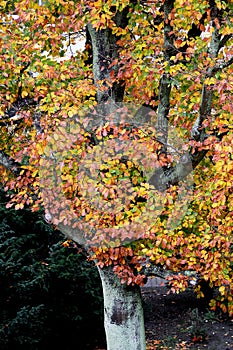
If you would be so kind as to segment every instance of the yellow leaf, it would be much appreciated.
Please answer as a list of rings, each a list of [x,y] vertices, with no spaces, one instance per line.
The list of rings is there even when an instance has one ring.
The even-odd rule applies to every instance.
[[[28,97],[28,92],[25,90],[23,90],[21,96],[22,94],[22,98],[26,97],[27,95]]]
[[[21,167],[22,169],[31,170],[33,169],[33,167],[29,165],[22,165]]]
[[[206,86],[207,85],[211,85],[216,83],[216,79],[212,77],[211,78],[207,78],[205,81]]]
[[[219,292],[222,294],[220,295],[224,295],[225,290],[225,286],[221,286],[219,289]]]
[[[15,210],[23,209],[24,208],[24,204],[22,203],[17,204],[15,206]]]
[[[31,176],[34,177],[37,175],[38,171],[39,170],[35,170],[32,174]]]

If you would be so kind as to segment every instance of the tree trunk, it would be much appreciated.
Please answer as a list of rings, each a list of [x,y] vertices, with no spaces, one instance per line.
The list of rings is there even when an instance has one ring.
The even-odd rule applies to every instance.
[[[98,268],[102,283],[104,299],[104,321],[107,345],[107,350],[145,350],[146,348],[145,338],[144,317],[140,287],[138,286],[130,287],[125,284],[122,284],[119,278],[114,273],[111,267],[102,269]]]

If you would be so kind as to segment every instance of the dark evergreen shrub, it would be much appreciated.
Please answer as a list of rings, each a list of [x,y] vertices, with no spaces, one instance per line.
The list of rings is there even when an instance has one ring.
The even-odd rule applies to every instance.
[[[5,197],[1,191],[0,204],[0,349],[27,350],[68,349],[93,349],[96,341],[100,342],[104,340],[103,319],[103,303],[101,283],[97,270],[92,263],[87,262],[85,253],[72,242],[69,247],[64,247],[62,243],[65,239],[58,231],[54,231],[52,227],[44,222],[43,218],[40,214],[31,212],[27,209],[18,211],[5,208]]]

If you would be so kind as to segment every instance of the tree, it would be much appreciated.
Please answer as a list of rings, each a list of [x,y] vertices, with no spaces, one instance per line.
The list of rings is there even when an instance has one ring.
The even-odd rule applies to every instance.
[[[211,303],[213,309],[219,308],[233,315],[232,282],[232,109],[232,43],[233,29],[232,18],[233,6],[231,1],[206,0],[202,2],[177,0],[151,1],[46,1],[38,5],[37,1],[24,0],[20,2],[4,1],[1,5],[1,62],[3,69],[1,80],[1,145],[2,183],[11,196],[11,204],[17,209],[30,204],[34,211],[44,205],[46,219],[58,226],[63,233],[85,247],[98,266],[103,286],[105,309],[105,326],[108,349],[145,349],[142,309],[139,286],[144,283],[148,266],[152,264],[170,271],[169,281],[174,291],[184,290],[194,275],[209,282],[211,287],[216,287],[219,293]],[[85,39],[85,49],[76,51],[73,46],[80,37]],[[196,289],[200,297],[202,292],[198,283]]]

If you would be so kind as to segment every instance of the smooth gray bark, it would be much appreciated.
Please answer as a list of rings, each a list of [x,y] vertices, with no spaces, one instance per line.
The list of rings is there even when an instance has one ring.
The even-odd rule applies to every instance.
[[[104,299],[104,321],[107,344],[107,350],[145,350],[146,348],[144,322],[144,318],[141,295],[139,286],[130,287],[125,284],[122,284],[120,280],[112,270],[112,267],[102,269],[98,268],[102,283]]]

